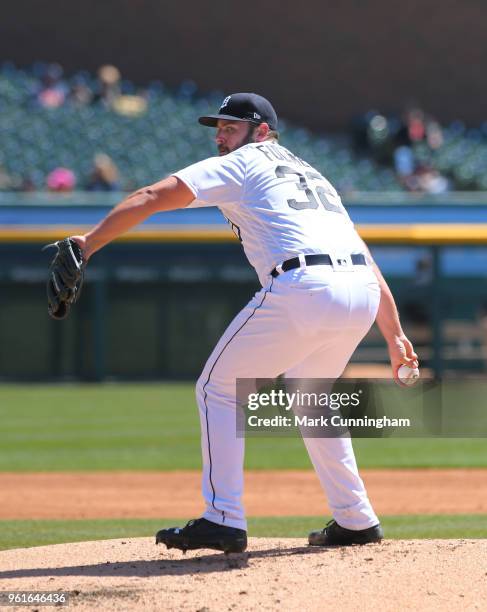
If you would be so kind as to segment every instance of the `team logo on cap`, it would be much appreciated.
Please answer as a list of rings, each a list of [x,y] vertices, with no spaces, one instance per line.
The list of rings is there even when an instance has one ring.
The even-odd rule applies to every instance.
[[[227,96],[223,101],[220,108],[220,111],[225,108],[228,104],[231,98],[231,96]]]

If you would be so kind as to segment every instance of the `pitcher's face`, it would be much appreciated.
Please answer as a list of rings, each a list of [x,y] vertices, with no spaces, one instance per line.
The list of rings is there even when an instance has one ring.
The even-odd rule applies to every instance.
[[[232,121],[219,119],[217,124],[215,140],[220,156],[225,155],[251,142],[255,142],[254,137],[254,133],[257,127],[256,125],[247,121]]]

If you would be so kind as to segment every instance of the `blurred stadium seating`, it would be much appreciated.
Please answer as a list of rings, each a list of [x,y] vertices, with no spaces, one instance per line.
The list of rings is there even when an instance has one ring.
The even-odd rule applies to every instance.
[[[192,82],[183,83],[177,91],[170,91],[160,82],[151,82],[142,94],[148,103],[145,112],[131,116],[119,113],[98,102],[83,105],[67,102],[55,108],[47,108],[39,104],[37,97],[45,64],[36,64],[29,71],[18,69],[11,63],[4,63],[0,70],[0,166],[20,184],[25,179],[36,189],[44,189],[47,173],[60,166],[72,169],[77,176],[77,189],[82,189],[87,182],[95,154],[106,153],[115,161],[120,173],[124,190],[159,180],[164,175],[215,153],[211,131],[202,129],[196,121],[196,117],[218,107],[222,97],[220,92],[205,97],[198,95]],[[317,168],[343,192],[364,191],[402,191],[391,169],[380,166],[372,160],[354,153],[348,136],[316,136],[308,131],[281,121],[280,128],[283,143]],[[60,81],[67,91],[75,84],[82,84],[96,92],[97,79],[84,71]],[[137,89],[133,83],[122,80],[122,93],[129,95],[136,93]]]
[[[67,167],[75,172],[78,190],[86,188],[95,155],[101,153],[109,155],[118,167],[122,188],[127,190],[156,181],[171,172],[215,153],[211,131],[201,129],[195,118],[218,107],[223,95],[220,91],[206,96],[198,93],[192,81],[183,82],[177,91],[170,90],[160,81],[151,82],[142,90],[130,81],[122,80],[119,88],[127,101],[140,94],[144,104],[140,112],[134,112],[130,104],[109,106],[102,103],[97,95],[100,84],[96,76],[82,71],[64,79],[61,67],[58,84],[66,93],[66,101],[58,106],[47,107],[40,104],[38,96],[42,83],[43,74],[50,65],[37,63],[28,70],[19,69],[9,61],[0,66],[0,171],[12,180],[0,180],[0,190],[19,189],[26,185],[34,189],[44,189],[47,175],[57,167]],[[392,160],[377,159],[373,151],[355,148],[351,134],[319,135],[281,120],[280,127],[282,142],[322,172],[342,193],[365,192],[402,192],[406,187],[396,178]],[[416,143],[413,148],[415,162],[435,169],[449,180],[452,190],[467,191],[487,190],[487,122],[478,128],[468,128],[459,120],[443,128],[441,146],[433,150],[426,142]],[[70,100],[69,93],[79,86],[94,94],[93,100],[80,104]],[[398,119],[390,117],[383,123],[392,132]]]
[[[457,190],[487,190],[487,121],[479,128],[467,128],[460,120],[452,123],[443,130],[443,145],[435,151],[431,151],[425,144],[417,145],[415,153],[417,158],[435,167],[445,175],[451,177]]]

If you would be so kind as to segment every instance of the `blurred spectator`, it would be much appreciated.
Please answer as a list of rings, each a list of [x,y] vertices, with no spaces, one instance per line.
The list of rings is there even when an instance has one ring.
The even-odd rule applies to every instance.
[[[433,269],[433,264],[431,254],[426,254],[418,259],[416,263],[414,285],[419,286],[427,286],[431,284],[433,280],[434,276]]]
[[[97,74],[98,79],[97,84],[97,90],[93,98],[93,102],[100,102],[108,107],[112,107],[114,103],[121,94],[121,75],[119,70],[115,66],[106,64],[100,67]]]
[[[117,167],[111,158],[105,154],[97,154],[94,159],[94,163],[91,175],[86,187],[87,190],[92,191],[115,191],[120,190],[119,175]]]
[[[449,184],[446,178],[441,176],[431,165],[418,163],[416,147],[421,144],[425,144],[429,151],[433,151],[441,147],[443,143],[443,137],[441,128],[437,121],[427,115],[420,108],[412,107],[404,112],[394,137],[394,143],[393,160],[395,169],[399,179],[409,191],[419,191],[427,193],[443,193],[449,189]]]
[[[6,191],[13,190],[17,188],[18,182],[14,177],[10,175],[6,169],[0,164],[0,191]]]
[[[393,159],[395,170],[399,179],[409,191],[420,191],[418,178],[415,174],[416,164],[414,150],[414,145],[423,141],[426,136],[426,130],[424,113],[421,109],[413,107],[408,109],[403,113],[393,137]]]
[[[30,174],[26,174],[28,175],[23,176],[18,187],[18,190],[24,192],[32,192],[37,190],[37,186],[33,178]]]
[[[367,141],[371,152],[376,160],[380,163],[389,163],[391,155],[391,149],[390,126],[386,117],[377,113],[371,118],[367,127]]]
[[[430,194],[440,194],[448,192],[450,188],[448,179],[441,175],[438,170],[437,170],[431,166],[425,165],[419,165],[416,171],[416,175],[418,178],[419,191]]]
[[[404,318],[412,323],[416,325],[427,326],[428,331],[430,328],[430,315],[428,302],[425,298],[424,290],[429,288],[433,280],[433,266],[430,254],[425,254],[416,261],[415,268],[415,275],[406,292],[407,297],[403,305]],[[419,329],[416,329],[416,335]]]
[[[354,140],[356,147],[363,150],[381,164],[394,167],[399,184],[409,191],[431,193],[443,193],[449,190],[450,186],[449,181],[435,169],[432,162],[433,158],[432,153],[443,146],[443,135],[441,127],[437,121],[428,115],[416,105],[412,105],[405,110],[400,117],[386,116],[377,111],[372,110],[361,116],[354,119],[352,126]]]
[[[411,146],[422,141],[426,138],[426,121],[424,112],[421,109],[413,107],[406,110],[402,116],[400,126],[395,136],[395,142],[396,146]]]
[[[413,173],[412,169],[416,162],[415,147],[421,143],[425,143],[429,150],[433,151],[439,148],[443,143],[443,134],[439,123],[419,108],[413,107],[404,111],[393,139],[394,141],[394,164],[397,174],[402,177]]]
[[[400,146],[395,149],[393,154],[395,170],[399,178],[406,180],[408,177],[413,175],[415,170],[415,164],[414,155],[411,147],[407,146]]]
[[[352,120],[352,134],[355,146],[359,149],[367,153],[372,152],[382,158],[382,150],[390,139],[389,128],[389,122],[382,114],[375,110],[371,110],[364,114],[356,117]]]
[[[438,149],[443,143],[443,136],[441,126],[432,116],[428,115],[421,109],[417,107],[411,107],[404,111],[401,118],[394,138],[396,147],[404,146],[411,147],[423,142],[432,150]]]
[[[58,64],[53,63],[46,66],[42,79],[41,87],[37,95],[37,100],[39,104],[45,108],[58,108],[64,104],[66,96],[66,86],[62,81],[63,71],[62,67]]]
[[[425,164],[419,164],[411,174],[400,177],[403,185],[408,191],[432,194],[439,194],[446,193],[450,188],[450,184],[447,178],[441,175],[436,169],[429,165]]]
[[[115,99],[112,105],[112,109],[120,115],[131,116],[138,116],[144,113],[147,109],[147,99],[139,95],[122,95]]]
[[[46,184],[49,190],[55,192],[70,192],[74,190],[76,183],[76,178],[74,173],[72,170],[62,167],[58,167],[48,174],[46,181]]]
[[[69,94],[69,101],[74,104],[78,106],[83,106],[91,104],[93,97],[93,92],[88,86],[85,80],[81,77],[77,77],[73,80]]]
[[[442,129],[440,125],[435,119],[429,118],[426,127],[426,139],[430,150],[437,150],[442,146],[444,142],[443,133]]]
[[[98,69],[98,90],[93,97],[93,102],[101,103],[115,112],[121,115],[132,116],[137,116],[143,114],[147,109],[147,98],[134,92],[134,87],[129,81],[124,84],[129,87],[129,94],[125,93],[122,89],[121,73],[114,65],[104,65]]]

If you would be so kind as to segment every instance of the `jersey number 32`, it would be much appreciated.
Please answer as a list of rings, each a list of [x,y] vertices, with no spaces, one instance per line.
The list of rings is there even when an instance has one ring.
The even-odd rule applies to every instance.
[[[343,209],[340,198],[336,192],[322,175],[314,171],[309,171],[302,173],[294,169],[287,166],[277,166],[275,175],[279,178],[284,178],[288,175],[293,175],[298,177],[298,182],[295,184],[298,190],[303,191],[307,199],[303,201],[299,201],[293,198],[287,200],[288,205],[295,210],[312,209],[317,209],[321,203],[327,211],[343,214]]]

